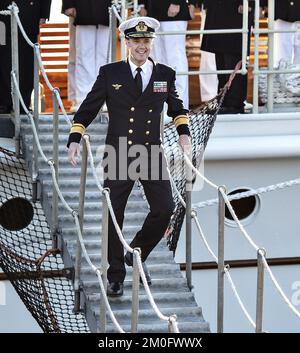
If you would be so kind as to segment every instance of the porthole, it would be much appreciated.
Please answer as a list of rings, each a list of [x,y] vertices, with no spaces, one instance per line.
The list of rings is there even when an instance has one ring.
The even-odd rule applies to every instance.
[[[255,195],[235,200],[231,200],[231,204],[237,216],[241,223],[246,224],[250,223],[253,218],[257,213],[259,209],[260,205],[260,201],[259,196]],[[225,206],[225,220],[227,224],[232,226],[237,225],[233,218],[226,204]],[[245,192],[252,190],[248,188],[239,188],[229,192],[227,196]]]

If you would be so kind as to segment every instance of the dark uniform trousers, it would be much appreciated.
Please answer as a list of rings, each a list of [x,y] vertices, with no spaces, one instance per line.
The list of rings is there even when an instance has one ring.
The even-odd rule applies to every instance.
[[[148,86],[140,96],[137,91],[137,87],[134,81],[129,64],[125,61],[109,64],[101,67],[99,75],[91,91],[87,96],[74,117],[68,144],[72,142],[79,142],[86,127],[90,124],[105,101],[109,112],[109,122],[106,145],[114,146],[118,153],[120,137],[124,137],[126,141],[126,148],[130,149],[137,146],[143,146],[145,152],[160,144],[160,116],[164,103],[168,103],[168,115],[173,118],[179,134],[189,133],[187,122],[187,111],[183,107],[182,102],[179,98],[175,86],[175,71],[169,67],[161,64],[156,64],[151,60],[153,64],[153,71]],[[120,178],[119,164],[117,159],[117,176],[105,178],[104,187],[110,188],[110,197],[119,227],[123,227],[124,213],[128,198],[137,179],[141,182],[150,207],[150,211],[147,216],[140,231],[136,235],[130,244],[133,248],[137,247],[141,248],[142,261],[145,261],[151,251],[162,238],[170,220],[174,207],[170,182],[163,172],[166,168],[165,159],[162,157],[158,168],[162,175],[156,178],[152,178],[151,158],[157,159],[156,155],[149,157],[146,152],[145,157],[148,161],[147,167],[142,162],[140,168],[147,169],[146,175],[140,173],[138,177],[132,178],[128,172],[124,178]],[[111,218],[109,216],[109,243],[108,258],[110,266],[108,270],[108,282],[123,282],[126,274],[124,263],[124,250],[118,236]],[[128,167],[135,158],[126,154]]]
[[[204,34],[201,46],[202,50],[215,53],[216,63],[217,70],[232,70],[242,58],[242,35],[238,33],[233,34]],[[239,10],[239,6],[243,4],[243,0],[204,0],[204,6],[207,10],[206,15],[205,29],[209,30],[222,29],[242,29],[243,15]],[[242,110],[247,96],[247,75],[239,74],[235,76],[230,89],[225,96],[223,104],[224,107],[231,107]],[[248,15],[248,25],[249,33],[253,24],[254,8],[254,1],[249,1],[249,6],[251,10]],[[219,84],[218,86],[219,90],[224,87],[229,78],[229,75],[222,75],[218,75]],[[250,34],[248,37],[248,53],[250,46]]]
[[[24,39],[19,31],[18,41],[19,45],[19,77],[20,91],[22,95],[26,107],[29,107],[31,98],[31,94],[33,89],[33,69],[34,59],[33,50]],[[0,46],[0,79],[1,81],[0,86],[1,90],[0,99],[0,105],[6,106],[10,108],[12,107],[11,84],[11,72],[12,68],[11,49],[11,39],[9,31],[8,31],[6,39],[6,46]],[[28,37],[33,43],[37,42],[37,34],[29,34]]]
[[[28,37],[33,43],[37,42],[39,30],[39,22],[41,18],[49,19],[50,12],[51,0],[15,0],[18,7],[20,20]],[[0,46],[0,105],[10,108],[12,107],[11,89],[11,43],[10,16],[0,15],[0,21],[5,22],[6,32],[6,45]],[[18,32],[19,54],[19,78],[20,90],[24,100],[25,105],[29,108],[31,95],[33,88],[33,65],[34,59],[33,48],[28,45],[19,30]],[[0,4],[0,9],[7,9],[7,6],[12,2],[9,0],[4,0]]]
[[[243,110],[244,106],[244,102],[247,98],[247,85],[248,75],[237,74],[232,82],[231,86],[224,98],[223,105],[226,107],[233,107],[238,109]],[[242,56],[238,54],[232,53],[221,53],[217,52],[219,53],[215,53],[215,57],[217,70],[232,70],[241,59],[242,61]],[[228,80],[230,75],[218,74],[218,91],[224,87]]]
[[[139,230],[129,245],[133,248],[140,248],[142,261],[145,261],[152,250],[159,242],[162,238],[170,220],[174,207],[172,192],[169,180],[145,180],[139,179],[142,185],[148,202],[150,207],[150,211],[147,216],[140,231]],[[126,274],[124,263],[124,250],[114,226],[111,217],[109,217],[109,226],[108,259],[110,266],[108,270],[108,278],[109,282],[123,282]],[[117,221],[121,229],[123,228],[124,213],[128,198],[134,185],[134,180],[105,180],[104,187],[110,188],[110,195],[112,206],[114,210]]]

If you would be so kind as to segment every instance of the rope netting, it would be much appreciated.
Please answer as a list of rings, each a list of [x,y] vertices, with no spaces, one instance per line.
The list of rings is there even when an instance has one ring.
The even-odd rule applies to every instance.
[[[65,269],[58,249],[52,248],[52,241],[49,227],[40,202],[32,202],[31,178],[27,170],[24,160],[16,157],[14,153],[0,147],[0,266],[6,274],[23,302],[43,331],[49,333],[78,332],[90,332],[83,314],[73,314],[74,303],[73,299],[74,295],[72,281],[72,269]],[[25,228],[20,229],[19,225],[25,222],[22,220],[30,215],[30,207],[33,211],[28,224]],[[25,207],[20,207],[21,203]],[[30,205],[29,209],[26,205]]]
[[[173,192],[175,205],[175,209],[166,234],[168,242],[168,246],[171,251],[175,252],[179,238],[181,229],[185,215],[185,208],[180,199],[180,197],[186,202],[186,164],[183,156],[183,152],[177,143],[178,139],[178,134],[173,123],[171,122],[165,126],[164,133],[164,149],[169,168],[170,174],[174,182],[178,192]],[[199,168],[209,137],[211,133],[219,110],[222,104],[225,95],[237,70],[239,69],[239,63],[229,81],[220,93],[215,97],[201,106],[196,110],[190,113],[189,121],[189,125],[192,141],[191,159],[195,168]],[[196,182],[194,173],[192,179],[192,183]]]

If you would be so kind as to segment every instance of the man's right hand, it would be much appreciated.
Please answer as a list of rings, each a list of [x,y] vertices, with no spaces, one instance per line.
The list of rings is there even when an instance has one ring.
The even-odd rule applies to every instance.
[[[138,12],[140,16],[147,16],[147,11],[145,7],[140,7],[139,12]]]
[[[68,154],[68,159],[69,161],[72,165],[74,168],[77,164],[77,162],[76,158],[80,156],[80,144],[75,142],[72,142],[69,147]]]
[[[168,9],[168,17],[175,17],[180,11],[180,5],[172,4],[171,3]]]
[[[76,8],[69,8],[65,10],[64,13],[65,15],[69,17],[73,17],[75,18],[77,13],[76,12]]]

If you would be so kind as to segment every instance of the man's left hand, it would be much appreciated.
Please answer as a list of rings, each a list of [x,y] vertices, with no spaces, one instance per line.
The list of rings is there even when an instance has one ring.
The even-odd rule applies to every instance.
[[[180,5],[170,4],[170,5],[168,9],[168,17],[175,17],[180,11]]]
[[[189,11],[191,19],[194,19],[195,17],[195,6],[191,4],[190,6],[189,4]]]
[[[192,150],[191,139],[189,135],[184,134],[179,136],[179,144],[185,154],[190,155],[190,154]]]
[[[243,14],[244,10],[244,9],[243,5],[239,5],[238,9],[238,13],[241,14]],[[248,10],[249,13],[250,11],[251,13],[252,9],[249,5]]]
[[[39,24],[42,25],[46,23],[46,19],[45,18],[41,18]]]

